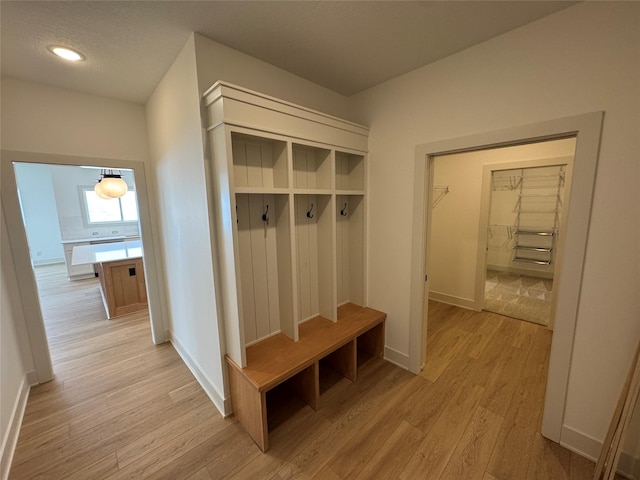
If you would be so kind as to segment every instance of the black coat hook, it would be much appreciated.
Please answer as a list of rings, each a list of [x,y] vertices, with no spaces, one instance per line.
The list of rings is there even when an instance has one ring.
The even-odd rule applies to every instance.
[[[266,209],[262,216],[262,220],[265,222],[268,222],[269,219],[268,214],[269,209],[269,205],[267,203],[266,208]]]
[[[347,216],[347,203],[345,203],[343,209],[340,210],[340,215],[343,216]]]
[[[314,216],[312,212],[314,207],[314,204],[311,204],[310,209],[307,211],[306,216],[311,219],[311,218],[315,217]]]

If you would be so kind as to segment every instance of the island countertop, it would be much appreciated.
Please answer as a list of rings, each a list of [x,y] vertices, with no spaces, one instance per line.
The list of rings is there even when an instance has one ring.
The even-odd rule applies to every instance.
[[[72,255],[72,265],[81,265],[115,261],[139,258],[143,257],[141,240],[135,240],[133,241],[125,241],[75,246]]]

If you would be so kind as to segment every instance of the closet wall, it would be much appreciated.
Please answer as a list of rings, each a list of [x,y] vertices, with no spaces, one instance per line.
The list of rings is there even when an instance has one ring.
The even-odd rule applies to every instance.
[[[573,156],[575,148],[575,139],[563,139],[563,140],[437,157],[434,161],[434,184],[448,186],[449,191],[437,204],[433,210],[431,238],[432,246],[429,272],[431,285],[430,298],[436,300],[468,308],[473,308],[476,292],[477,258],[479,237],[486,229],[486,225],[480,225],[480,207],[483,166],[489,164],[509,163],[514,161]]]

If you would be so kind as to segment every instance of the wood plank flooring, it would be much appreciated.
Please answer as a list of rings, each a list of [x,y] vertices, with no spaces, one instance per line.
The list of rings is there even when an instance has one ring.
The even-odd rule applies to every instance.
[[[363,363],[354,384],[322,365],[320,409],[316,412],[294,397],[273,392],[270,402],[271,451],[263,455],[233,417],[224,420],[204,393],[170,344],[152,345],[148,317],[138,313],[107,321],[96,281],[67,282],[61,265],[36,268],[55,373],[54,381],[32,388],[9,479],[174,479],[197,480],[222,479],[371,479],[590,480],[594,464],[543,438],[539,433],[551,335],[544,327],[489,313],[476,313],[437,303],[430,303],[428,360],[423,374],[416,376],[374,357]]]

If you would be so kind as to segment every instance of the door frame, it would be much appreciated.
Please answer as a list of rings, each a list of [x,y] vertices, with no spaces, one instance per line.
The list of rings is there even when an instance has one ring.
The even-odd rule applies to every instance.
[[[566,229],[566,220],[569,210],[569,198],[571,190],[571,181],[573,174],[573,164],[574,156],[562,156],[500,163],[483,164],[478,237],[478,244],[476,268],[476,278],[474,292],[474,311],[481,311],[484,305],[487,263],[488,229],[492,199],[491,183],[493,173],[497,171],[558,166],[566,166],[563,193],[561,200],[563,206],[562,213],[558,227],[558,239],[554,249],[554,265],[553,272],[554,278],[560,274],[564,252],[564,233]],[[554,288],[552,292],[551,309],[551,314],[546,326],[553,331],[558,288]]]
[[[166,342],[159,272],[157,265],[156,248],[152,231],[151,213],[149,205],[149,194],[148,181],[145,174],[145,164],[141,161],[85,157],[1,150],[0,168],[1,178],[1,197],[12,256],[14,260],[21,302],[24,312],[25,322],[35,366],[37,382],[42,383],[53,379],[53,372],[47,338],[42,315],[35,277],[31,263],[27,239],[19,202],[15,172],[13,163],[34,163],[54,165],[83,166],[91,166],[118,169],[130,169],[134,171],[139,212],[141,236],[144,252],[144,269],[148,300],[152,342],[157,345]]]
[[[417,374],[423,369],[426,353],[426,322],[428,311],[427,295],[429,290],[428,271],[429,249],[431,230],[430,200],[432,196],[433,157],[443,155],[571,137],[576,137],[576,143],[572,184],[569,200],[565,239],[566,249],[557,283],[559,293],[555,314],[556,322],[551,348],[541,434],[554,441],[560,443],[578,312],[596,172],[604,112],[594,112],[420,145],[415,146],[414,207],[410,293],[409,370]]]

